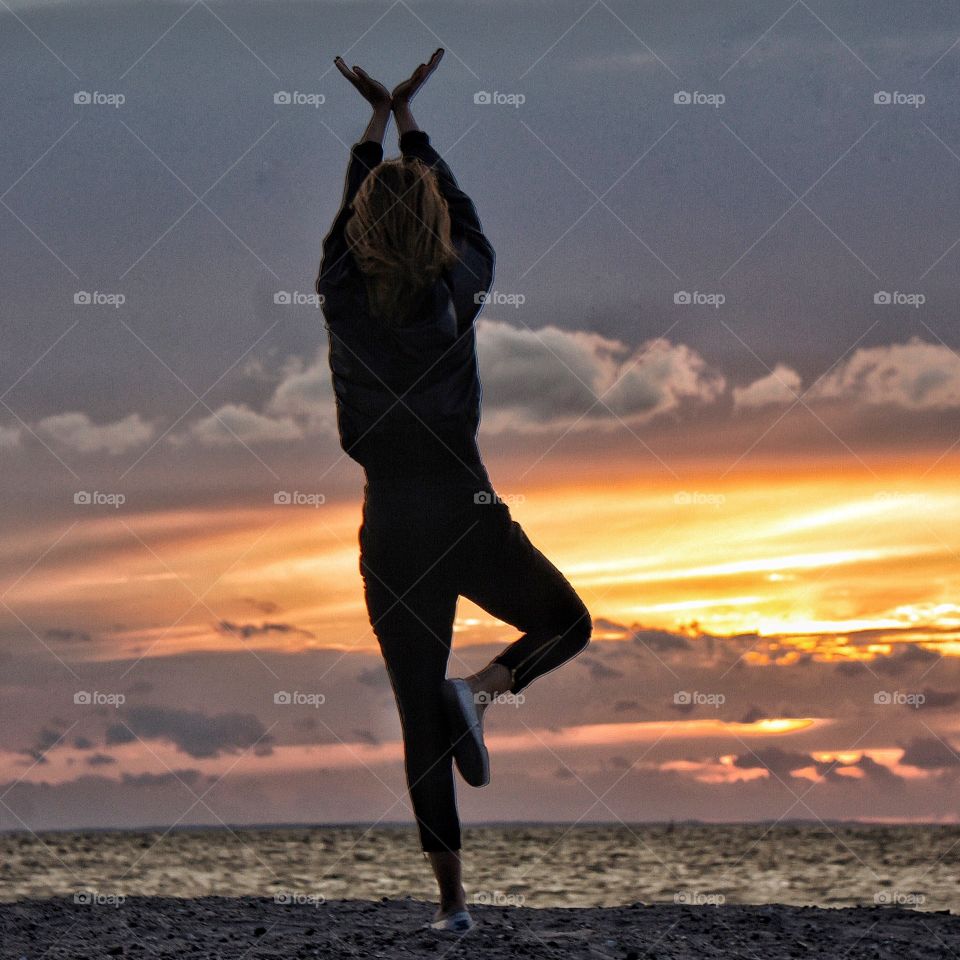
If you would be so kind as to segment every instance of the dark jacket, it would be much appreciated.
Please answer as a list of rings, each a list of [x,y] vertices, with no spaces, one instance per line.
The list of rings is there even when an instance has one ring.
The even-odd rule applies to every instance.
[[[399,140],[402,155],[418,157],[435,170],[440,188],[449,206],[452,239],[461,258],[425,292],[422,308],[401,328],[375,322],[369,315],[364,280],[345,240],[344,228],[352,213],[351,203],[364,178],[384,158],[381,144],[368,140],[352,146],[341,208],[323,242],[323,254],[316,285],[325,316],[341,446],[348,455],[364,467],[368,479],[448,473],[486,477],[476,440],[480,420],[482,389],[478,371],[474,322],[493,279],[495,254],[483,231],[472,200],[460,189],[448,165],[433,148],[425,131],[407,131]]]

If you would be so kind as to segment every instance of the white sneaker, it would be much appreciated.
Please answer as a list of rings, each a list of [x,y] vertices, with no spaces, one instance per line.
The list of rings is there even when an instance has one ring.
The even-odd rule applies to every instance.
[[[474,698],[474,694],[468,683],[462,679],[445,679],[441,686],[441,694],[448,724],[455,762],[465,781],[472,786],[481,787],[489,783],[490,776],[488,752],[484,742],[481,718]]]
[[[454,913],[440,920],[434,921],[424,925],[427,928],[435,930],[449,932],[464,933],[474,928],[476,924],[467,910],[462,910]]]

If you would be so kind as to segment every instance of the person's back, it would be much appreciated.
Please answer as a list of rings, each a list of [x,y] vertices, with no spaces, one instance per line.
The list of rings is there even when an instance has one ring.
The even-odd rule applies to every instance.
[[[402,159],[381,164],[382,146],[370,140],[354,145],[342,208],[324,242],[324,254],[316,284],[326,318],[341,443],[345,452],[364,467],[368,479],[458,473],[485,479],[476,437],[480,422],[482,391],[477,364],[475,322],[493,278],[495,253],[484,234],[474,206],[421,130],[410,130],[400,137]],[[424,263],[425,280],[411,274],[416,258],[396,256],[398,275],[386,279],[413,287],[406,304],[394,305],[394,316],[377,315],[374,283],[362,270],[364,244],[383,219],[384,201],[374,202],[377,190],[419,229],[444,231],[440,246],[453,252],[435,278],[429,275],[430,262]],[[430,223],[429,204],[440,198],[449,214]],[[401,166],[399,171],[388,170],[389,163]],[[422,188],[421,178],[433,180]],[[421,203],[406,200],[409,193]]]

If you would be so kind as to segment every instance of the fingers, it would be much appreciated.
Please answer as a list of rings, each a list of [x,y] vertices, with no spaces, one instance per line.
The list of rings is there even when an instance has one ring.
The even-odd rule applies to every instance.
[[[335,65],[344,77],[345,77],[356,86],[357,78],[353,73],[346,65],[342,58],[338,56],[334,60]]]

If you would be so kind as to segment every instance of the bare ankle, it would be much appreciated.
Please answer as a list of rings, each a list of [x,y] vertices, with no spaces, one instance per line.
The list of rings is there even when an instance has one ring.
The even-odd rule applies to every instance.
[[[475,694],[482,693],[489,695],[481,705],[488,706],[489,700],[510,689],[512,678],[511,670],[500,663],[493,662],[489,664],[481,670],[465,679]]]

